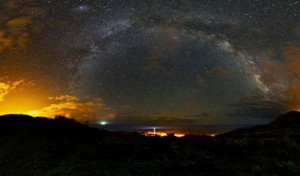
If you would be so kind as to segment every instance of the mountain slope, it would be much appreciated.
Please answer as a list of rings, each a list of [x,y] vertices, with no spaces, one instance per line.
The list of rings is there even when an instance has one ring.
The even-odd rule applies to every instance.
[[[203,175],[207,176],[222,175],[230,175],[234,173],[238,175],[300,175],[300,141],[296,138],[255,138],[251,137],[239,138],[215,137],[188,135],[182,138],[168,137],[148,137],[132,134],[127,135],[94,129],[70,119],[59,117],[55,119],[37,118],[21,115],[0,116],[0,176],[113,176],[162,176],[166,175],[183,176]],[[284,123],[280,120],[269,126],[276,126],[284,124],[290,128],[290,123]]]
[[[300,112],[295,111],[291,111],[284,114],[280,115],[273,121],[268,124],[264,125],[260,125],[248,128],[244,128],[231,131],[221,135],[219,136],[237,137],[241,137],[246,136],[251,137],[249,136],[258,137],[266,137],[287,136],[299,136],[300,138]]]

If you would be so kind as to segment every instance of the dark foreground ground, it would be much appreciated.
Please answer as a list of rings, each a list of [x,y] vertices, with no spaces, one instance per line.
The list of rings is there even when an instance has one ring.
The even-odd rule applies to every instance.
[[[54,120],[43,118],[33,118],[28,116],[10,115],[0,117],[0,176],[109,176],[134,175],[141,176],[172,175],[193,176],[210,175],[214,176],[219,175],[300,175],[300,160],[299,113],[292,112],[279,117],[275,122],[268,125],[234,131],[217,137],[195,136],[187,136],[183,138],[167,137],[146,137],[135,134],[120,134],[94,129],[65,118],[60,117]]]

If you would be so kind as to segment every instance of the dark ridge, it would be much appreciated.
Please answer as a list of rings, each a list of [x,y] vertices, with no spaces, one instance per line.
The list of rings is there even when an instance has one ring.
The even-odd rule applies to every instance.
[[[269,124],[269,125],[273,127],[286,128],[300,128],[300,112],[296,111],[291,111],[284,114],[280,115],[273,121]]]
[[[0,117],[0,176],[103,176],[163,176],[167,175],[184,176],[204,175],[209,176],[221,175],[228,176],[233,174],[242,175],[287,175],[292,176],[300,175],[300,143],[299,138],[290,137],[264,138],[256,138],[252,136],[240,138],[230,137],[215,137],[191,135],[181,138],[177,138],[171,135],[166,137],[147,137],[132,133],[122,134],[91,128],[74,120],[61,117],[50,119],[41,117],[35,118],[25,115],[6,115]],[[295,128],[297,114],[282,115],[288,118],[281,117],[268,125],[257,127],[262,132],[266,129]],[[248,129],[248,133],[253,134],[253,130]],[[293,121],[293,125],[288,123]],[[245,134],[241,130],[240,134]]]
[[[106,135],[112,133],[107,131],[94,129],[87,126],[78,122],[73,119],[66,118],[62,116],[57,116],[53,119],[42,117],[34,117],[27,115],[22,115],[11,114],[7,115],[0,116],[0,132],[3,134],[12,132],[13,133],[17,133],[21,132],[25,134],[28,133],[34,133],[34,135],[45,134],[51,134],[56,135],[60,134],[79,135],[89,135],[94,133]]]
[[[260,125],[248,128],[243,128],[231,131],[224,134],[218,135],[220,136],[233,137],[246,137],[244,136],[251,137],[266,137],[287,136],[295,136],[300,137],[300,112],[295,111],[291,111],[284,114],[279,115],[276,119],[268,124],[264,125]]]

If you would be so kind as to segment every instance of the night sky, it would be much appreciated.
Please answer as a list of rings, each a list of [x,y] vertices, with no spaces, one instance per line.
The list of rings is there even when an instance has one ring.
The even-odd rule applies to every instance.
[[[127,0],[0,0],[0,114],[15,113],[52,117],[56,115],[64,115],[84,122],[97,123],[104,120],[110,123],[145,124],[214,124],[263,123],[271,121],[282,112],[300,109],[300,0],[242,0],[238,1],[230,0],[155,0],[149,1]]]

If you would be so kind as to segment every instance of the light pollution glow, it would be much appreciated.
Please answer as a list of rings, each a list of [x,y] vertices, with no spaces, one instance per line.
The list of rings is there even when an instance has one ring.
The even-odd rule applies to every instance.
[[[63,95],[55,97],[47,97],[42,95],[42,93],[38,93],[36,89],[33,88],[34,84],[30,83],[26,83],[26,81],[22,80],[13,82],[7,81],[0,82],[0,103],[1,107],[0,111],[0,115],[9,114],[25,114],[30,115],[35,117],[40,116],[51,118],[53,118],[57,115],[61,115],[67,117],[76,117],[77,120],[82,121],[96,120],[97,118],[93,117],[93,112],[104,116],[99,116],[98,119],[109,119],[114,118],[113,111],[104,105],[101,99],[96,98],[92,99],[81,100],[75,96],[67,95]]]

